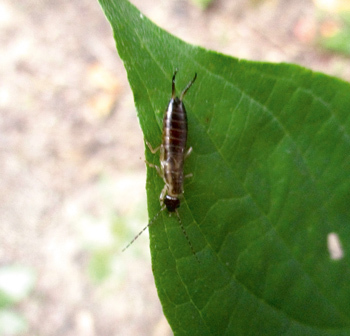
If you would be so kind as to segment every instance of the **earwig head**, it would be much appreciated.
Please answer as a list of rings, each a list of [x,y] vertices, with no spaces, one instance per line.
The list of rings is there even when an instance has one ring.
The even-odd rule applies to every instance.
[[[179,198],[166,195],[163,202],[164,203],[166,207],[169,212],[175,212],[177,208],[181,207],[180,206],[180,202]]]

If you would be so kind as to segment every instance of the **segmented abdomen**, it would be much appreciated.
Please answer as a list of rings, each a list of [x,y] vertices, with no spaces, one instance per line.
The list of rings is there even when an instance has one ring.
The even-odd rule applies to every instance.
[[[187,137],[187,117],[185,108],[182,102],[177,98],[173,98],[170,102],[166,113],[163,120],[163,140],[162,144],[164,153],[163,157],[164,161],[162,165],[165,180],[169,187],[167,192],[171,196],[177,196],[183,193],[183,168]]]

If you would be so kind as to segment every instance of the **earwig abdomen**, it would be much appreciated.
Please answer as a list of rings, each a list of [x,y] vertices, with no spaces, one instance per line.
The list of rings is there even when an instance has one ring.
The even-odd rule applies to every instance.
[[[187,138],[187,117],[184,105],[180,99],[176,97],[177,98],[172,98],[169,104],[163,120],[163,135],[161,159],[165,182],[168,186],[167,195],[173,197],[177,197],[183,193],[183,183],[184,177],[183,172],[184,160]]]

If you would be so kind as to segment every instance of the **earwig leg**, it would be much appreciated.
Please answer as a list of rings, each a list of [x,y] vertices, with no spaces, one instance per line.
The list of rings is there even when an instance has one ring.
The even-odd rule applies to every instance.
[[[146,160],[145,161],[145,162],[148,166],[156,169],[158,174],[162,179],[163,177],[163,173],[160,167],[151,163]]]
[[[190,155],[192,152],[192,147],[188,148],[189,149],[185,152],[184,159],[185,159],[190,156]]]
[[[162,205],[163,205],[163,203],[167,190],[168,187],[167,184],[165,184],[162,190],[159,198]]]
[[[191,147],[185,152],[184,159],[186,159],[192,152],[192,147]],[[184,176],[186,178],[190,178],[194,175],[191,173],[188,174]]]
[[[145,142],[148,147],[152,153],[153,154],[154,154],[159,150],[161,146],[159,146],[154,149],[153,148],[150,143],[146,140],[145,141]]]

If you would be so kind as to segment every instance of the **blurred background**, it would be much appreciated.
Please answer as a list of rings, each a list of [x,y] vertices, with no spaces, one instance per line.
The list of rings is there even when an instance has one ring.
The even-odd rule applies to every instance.
[[[121,250],[147,223],[145,185],[144,144],[125,70],[115,48],[111,29],[97,0],[30,0],[22,1],[0,0],[0,330],[0,335],[105,335],[172,335],[159,303],[152,275],[147,232],[128,249],[122,254]],[[241,58],[274,62],[291,62],[350,81],[350,0],[344,0],[151,0],[131,0],[139,9],[158,25],[188,42]]]

